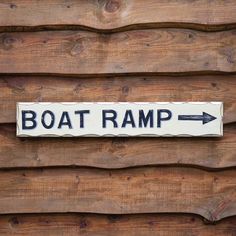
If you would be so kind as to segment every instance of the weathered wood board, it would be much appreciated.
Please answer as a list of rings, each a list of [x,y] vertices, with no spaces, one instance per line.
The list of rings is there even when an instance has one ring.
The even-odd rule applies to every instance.
[[[223,136],[223,104],[220,102],[137,102],[130,103],[126,102],[91,102],[77,103],[73,102],[61,103],[41,102],[35,103],[25,102],[21,102],[17,104],[17,136],[22,137],[111,137],[115,136],[122,137],[158,137],[162,136],[167,137],[179,136],[184,137],[198,136],[211,137],[216,137]]]
[[[82,75],[107,74],[159,73],[209,72],[236,72],[236,30],[209,33],[184,29],[170,29],[136,30],[111,34],[100,34],[91,32],[79,31],[60,31],[30,32],[0,33],[0,63],[1,73],[59,74]]]
[[[213,222],[236,214],[236,172],[233,170],[226,170],[219,172],[209,172],[191,168],[150,168],[142,168],[119,170],[104,170],[81,168],[71,169],[67,168],[22,170],[0,171],[0,211],[2,214],[13,213],[37,213],[84,212],[110,214],[155,213],[193,213],[198,214]]]
[[[29,236],[54,236],[76,236],[80,235],[91,236],[140,236],[148,236],[152,235],[157,236],[175,235],[182,236],[194,236],[198,235],[205,236],[230,236],[234,235],[236,228],[236,217],[231,217],[214,224],[204,223],[201,218],[194,215],[169,214],[169,215],[164,214],[124,215],[108,215],[86,214],[37,214],[31,215],[6,215],[0,216],[0,234],[6,236],[20,235]]]
[[[145,0],[49,0],[34,1],[28,0],[1,0],[0,6],[0,235],[66,236],[70,235],[133,236],[140,235],[177,236],[233,236],[236,231],[236,123],[236,0]],[[193,139],[176,137],[167,139],[161,137],[157,139],[140,137],[100,138],[16,138],[16,102],[165,102],[206,102],[215,101],[224,103],[224,137],[216,138],[197,137]]]
[[[38,76],[0,76],[0,109],[2,112],[0,118],[0,123],[9,123],[16,122],[16,102],[68,102],[72,101],[79,102],[84,102],[88,101],[93,102],[147,102],[156,101],[163,102],[168,101],[173,102],[184,101],[188,102],[195,101],[223,101],[224,105],[224,124],[236,122],[236,75],[215,75],[213,76],[182,76],[178,77],[172,76],[129,76],[100,78],[96,77],[90,78],[82,78]]]
[[[235,0],[230,0],[225,1],[219,0],[202,0],[192,1],[180,0],[176,1],[160,0],[131,0],[127,1],[123,0],[101,0],[97,1],[93,0],[88,1],[80,0],[49,0],[34,1],[26,0],[5,0],[0,2],[0,26],[51,26],[77,25],[104,30],[110,30],[116,28],[126,27],[131,28],[156,26],[154,27],[177,25],[207,29],[216,25],[235,24],[236,20],[235,11],[236,11]],[[198,24],[207,26],[200,27]]]
[[[17,138],[15,125],[5,124],[0,126],[0,168],[37,167],[46,167],[51,166],[55,167],[66,166],[86,166],[104,168],[122,168],[139,166],[158,165],[189,165],[198,166],[209,168],[219,168],[236,167],[236,161],[235,155],[236,151],[236,124],[226,125],[224,128],[224,137],[211,139],[201,138],[195,138],[194,140],[187,138],[171,138],[173,139],[159,138],[158,140],[150,138],[98,138],[81,138],[77,139],[67,138],[39,138],[35,139],[23,138]]]

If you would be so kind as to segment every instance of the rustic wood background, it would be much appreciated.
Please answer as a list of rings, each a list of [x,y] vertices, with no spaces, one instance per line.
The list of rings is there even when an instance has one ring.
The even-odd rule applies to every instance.
[[[0,235],[32,235],[37,236],[56,235],[122,235],[126,236],[173,235],[183,236],[201,235],[236,236],[236,35],[236,0],[230,0],[99,0],[1,0],[0,8]],[[68,101],[80,102],[91,101],[224,101],[224,137],[220,138],[44,138],[16,138],[15,121],[16,102],[41,101],[59,102]]]

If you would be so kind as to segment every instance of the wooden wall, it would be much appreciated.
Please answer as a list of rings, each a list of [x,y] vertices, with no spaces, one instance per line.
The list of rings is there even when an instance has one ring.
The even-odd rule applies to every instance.
[[[145,0],[11,0],[2,0],[0,4],[0,235],[32,235],[36,236],[51,235],[179,235],[236,235],[236,35],[236,0]],[[15,121],[16,101],[72,101],[76,102],[97,101],[224,101],[224,137],[218,138],[16,138]]]

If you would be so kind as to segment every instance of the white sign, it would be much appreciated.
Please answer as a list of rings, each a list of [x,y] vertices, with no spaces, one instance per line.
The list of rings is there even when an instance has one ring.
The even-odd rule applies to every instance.
[[[67,137],[74,136],[87,136],[91,137],[98,136],[145,136],[149,137],[154,136],[222,136],[223,132],[222,115],[223,117],[223,104],[220,102],[191,102],[187,103],[183,102],[167,103],[162,102],[130,103],[125,102],[113,103],[99,103],[86,102],[82,103],[17,103],[17,136],[23,137],[50,136],[63,136]]]

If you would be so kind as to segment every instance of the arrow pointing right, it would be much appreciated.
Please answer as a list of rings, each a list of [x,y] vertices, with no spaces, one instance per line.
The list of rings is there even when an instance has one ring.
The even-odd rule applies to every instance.
[[[178,120],[187,121],[202,121],[202,123],[203,125],[212,121],[216,119],[217,119],[217,118],[205,112],[203,112],[202,115],[178,115]]]

